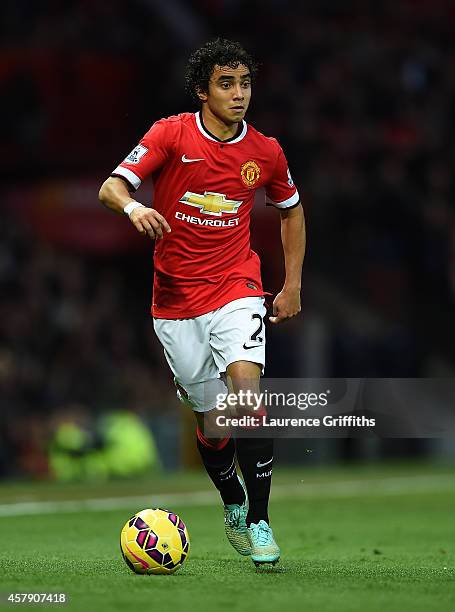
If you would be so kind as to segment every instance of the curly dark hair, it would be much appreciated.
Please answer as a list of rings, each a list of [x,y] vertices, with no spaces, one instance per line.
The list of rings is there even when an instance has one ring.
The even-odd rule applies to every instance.
[[[209,85],[209,81],[213,72],[215,65],[224,66],[228,66],[234,69],[241,65],[245,65],[249,70],[253,80],[257,72],[257,63],[244,49],[239,43],[225,39],[218,38],[208,42],[191,54],[186,68],[185,79],[185,88],[195,101],[200,101],[197,95],[198,91],[208,92]]]

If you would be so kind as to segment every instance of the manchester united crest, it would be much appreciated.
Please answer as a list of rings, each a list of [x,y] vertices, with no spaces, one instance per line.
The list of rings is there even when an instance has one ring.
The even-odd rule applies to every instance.
[[[255,161],[249,160],[242,164],[241,169],[241,178],[243,183],[248,187],[253,187],[259,181],[261,170],[259,166]]]

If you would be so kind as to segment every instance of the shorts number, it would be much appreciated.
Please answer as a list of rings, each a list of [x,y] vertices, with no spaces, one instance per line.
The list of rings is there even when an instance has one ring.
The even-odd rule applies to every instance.
[[[263,341],[263,337],[258,335],[262,332],[263,326],[263,320],[260,314],[256,313],[252,315],[252,320],[253,320],[257,319],[259,321],[259,325],[255,332],[250,336],[250,340],[253,342],[257,342],[262,343]]]

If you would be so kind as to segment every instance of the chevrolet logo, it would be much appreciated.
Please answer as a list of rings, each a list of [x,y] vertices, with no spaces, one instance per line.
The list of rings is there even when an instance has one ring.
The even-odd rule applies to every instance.
[[[179,201],[186,204],[199,208],[202,213],[220,216],[224,213],[236,213],[243,201],[238,201],[226,199],[226,195],[207,191],[203,195],[187,191]]]

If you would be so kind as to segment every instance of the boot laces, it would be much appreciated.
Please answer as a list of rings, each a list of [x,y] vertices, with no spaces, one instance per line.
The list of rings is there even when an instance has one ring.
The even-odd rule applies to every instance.
[[[272,531],[265,521],[261,520],[258,524],[252,524],[251,527],[253,530],[255,538],[257,542],[260,546],[264,546],[270,544],[272,537]]]

